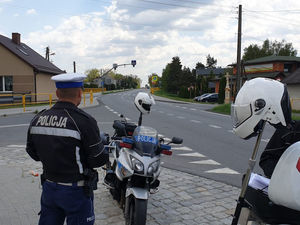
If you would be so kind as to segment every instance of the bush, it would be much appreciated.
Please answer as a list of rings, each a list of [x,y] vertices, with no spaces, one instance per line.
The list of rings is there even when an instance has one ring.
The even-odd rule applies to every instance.
[[[190,92],[189,94],[188,88],[184,87],[180,87],[180,89],[178,95],[179,97],[184,98],[189,98],[190,96]]]
[[[90,83],[92,84],[84,83],[84,88],[98,88],[98,85],[96,84]]]

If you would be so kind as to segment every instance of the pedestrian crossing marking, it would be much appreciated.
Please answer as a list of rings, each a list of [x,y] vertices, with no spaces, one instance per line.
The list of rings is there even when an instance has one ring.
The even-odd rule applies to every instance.
[[[176,155],[184,156],[199,157],[206,157],[204,155],[197,152],[193,152],[195,153],[188,153],[178,154]]]
[[[175,150],[189,151],[192,151],[192,149],[188,147],[184,146],[180,147],[173,147],[170,149]]]
[[[199,161],[189,162],[190,163],[196,164],[209,165],[221,165],[221,164],[213,160],[209,159],[210,160],[203,160]]]
[[[229,168],[219,168],[221,169],[217,169],[206,171],[204,172],[208,173],[212,173],[227,174],[240,174],[240,173],[236,171]]]

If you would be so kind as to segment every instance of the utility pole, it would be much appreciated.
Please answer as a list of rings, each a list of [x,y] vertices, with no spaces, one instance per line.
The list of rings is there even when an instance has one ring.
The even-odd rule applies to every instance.
[[[239,5],[238,20],[238,32],[237,49],[237,71],[236,75],[237,80],[236,87],[236,94],[237,94],[241,87],[242,82],[241,73],[241,37],[242,19],[242,5]]]
[[[73,70],[75,74],[76,72],[76,63],[77,62],[73,61]]]

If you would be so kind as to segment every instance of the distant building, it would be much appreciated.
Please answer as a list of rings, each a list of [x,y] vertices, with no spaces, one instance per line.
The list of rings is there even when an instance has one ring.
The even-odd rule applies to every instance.
[[[244,71],[242,71],[242,81],[244,82],[251,79],[258,77],[262,77],[274,79],[281,81],[283,81],[293,74],[300,66],[300,57],[290,56],[277,56],[271,55],[273,56],[268,56],[246,61],[243,63],[244,67]],[[233,93],[235,93],[236,87],[236,64],[230,64],[233,68],[233,76],[231,76],[231,89]]]
[[[294,71],[291,75],[282,80],[282,82],[286,84],[288,89],[289,95],[291,99],[292,107],[294,109],[300,110],[300,67]]]
[[[110,74],[106,74],[104,75],[99,78],[94,79],[93,83],[97,85],[98,85],[99,88],[105,87],[113,85],[115,85],[116,88],[117,83],[118,82],[109,75]]]
[[[21,35],[18,33],[12,33],[12,39],[0,35],[0,95],[10,93],[16,94],[33,93],[55,93],[55,83],[51,80],[51,76],[59,74],[64,72],[25,44],[21,42]],[[43,100],[48,99],[48,96],[38,95],[37,100]],[[35,100],[34,96],[32,100]]]
[[[210,92],[219,92],[219,81],[221,76],[224,75],[225,75],[226,69],[224,68],[204,68],[202,69],[196,69],[196,76],[204,77],[208,77],[213,76],[213,77],[208,83],[208,87]]]

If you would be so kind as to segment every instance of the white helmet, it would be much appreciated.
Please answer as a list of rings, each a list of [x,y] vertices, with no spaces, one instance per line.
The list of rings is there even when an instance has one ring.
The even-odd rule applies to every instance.
[[[148,114],[150,113],[150,109],[153,104],[155,104],[154,98],[149,94],[144,92],[139,92],[136,96],[134,102],[135,105],[140,112],[144,114]]]
[[[291,106],[286,86],[282,83],[273,79],[263,78],[256,78],[245,82],[245,83],[237,94],[235,102],[231,108],[231,113],[233,121],[233,130],[235,134],[242,138],[247,139],[257,134],[259,126],[263,120],[268,121],[272,125],[278,125],[287,126],[291,121]]]

